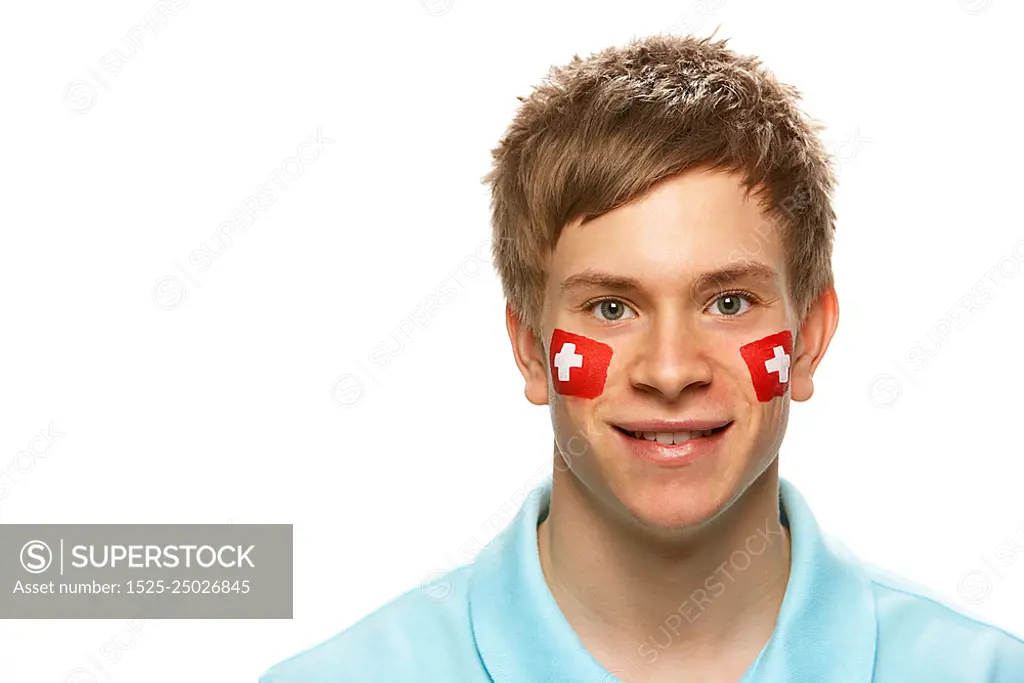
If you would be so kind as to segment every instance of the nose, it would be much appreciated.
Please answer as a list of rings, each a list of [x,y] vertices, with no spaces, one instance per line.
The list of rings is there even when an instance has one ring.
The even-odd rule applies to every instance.
[[[653,320],[645,338],[640,343],[640,350],[633,367],[631,380],[634,386],[643,391],[659,394],[666,400],[674,400],[688,388],[707,385],[711,382],[712,368],[704,352],[696,329],[682,317],[667,315]]]

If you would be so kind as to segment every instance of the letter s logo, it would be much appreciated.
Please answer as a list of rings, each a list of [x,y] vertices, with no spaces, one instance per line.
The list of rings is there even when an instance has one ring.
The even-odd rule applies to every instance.
[[[33,574],[38,574],[47,570],[52,562],[52,553],[48,545],[42,541],[34,540],[25,544],[21,550],[20,557],[21,563],[24,569]]]

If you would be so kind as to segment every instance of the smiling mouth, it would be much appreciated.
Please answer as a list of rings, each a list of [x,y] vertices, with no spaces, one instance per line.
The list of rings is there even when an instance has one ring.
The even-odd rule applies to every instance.
[[[630,431],[614,425],[613,426],[619,431],[628,437],[639,440],[654,441],[664,445],[676,445],[684,443],[691,440],[713,436],[727,429],[732,424],[731,422],[723,426],[713,429],[698,431],[659,432],[651,431]]]

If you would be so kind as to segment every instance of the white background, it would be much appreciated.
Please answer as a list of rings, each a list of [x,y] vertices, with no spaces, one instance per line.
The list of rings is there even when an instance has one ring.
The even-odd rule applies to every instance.
[[[102,3],[16,3],[7,7],[0,31],[3,65],[2,177],[0,467],[11,481],[0,506],[2,523],[117,522],[294,523],[294,619],[273,621],[146,621],[133,639],[124,620],[0,622],[0,677],[5,683],[254,681],[268,666],[329,637],[434,572],[469,559],[464,549],[489,540],[489,519],[551,459],[549,414],[526,402],[506,337],[500,286],[487,259],[488,195],[480,179],[516,106],[552,65],[647,33],[715,30],[738,51],[757,54],[781,79],[798,87],[838,161],[836,273],[842,317],[809,403],[795,404],[781,458],[782,473],[803,490],[822,526],[863,557],[910,577],[1012,632],[1024,635],[1024,562],[995,559],[999,544],[1024,543],[1024,448],[1020,440],[1024,274],[1019,89],[1020,5],[1008,0],[890,2],[494,2],[285,3],[187,2],[155,32],[139,28],[156,6],[149,0]],[[189,261],[275,172],[287,182],[274,203],[203,272]],[[447,281],[458,295],[419,329],[409,314]],[[979,280],[998,277],[988,305],[965,315],[953,307]],[[14,468],[14,456],[47,429],[62,433],[46,451]],[[319,130],[329,141],[301,171],[289,159]],[[113,663],[99,652],[112,637],[132,645]],[[127,58],[115,76],[102,62],[115,49]],[[923,366],[906,360],[916,344],[931,352]],[[387,348],[387,368],[370,359]]]

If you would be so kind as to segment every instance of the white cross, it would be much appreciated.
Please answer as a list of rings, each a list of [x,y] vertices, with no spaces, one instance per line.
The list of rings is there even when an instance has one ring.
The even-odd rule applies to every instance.
[[[558,370],[558,377],[559,381],[569,381],[570,377],[570,369],[573,367],[582,367],[583,363],[583,356],[575,353],[576,345],[570,342],[564,342],[560,350],[554,357],[554,363]]]
[[[776,346],[773,348],[774,358],[765,361],[765,367],[768,372],[777,372],[779,376],[778,381],[785,384],[788,380],[788,373],[790,365],[790,356],[786,354],[782,346]]]

